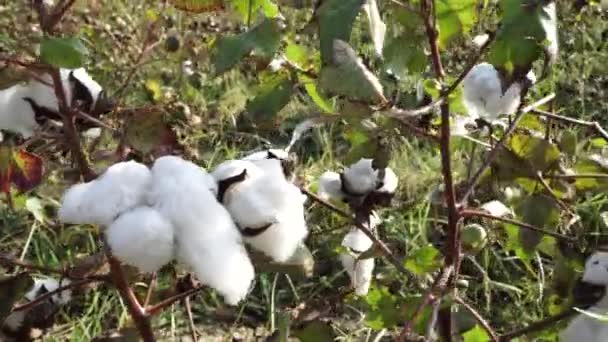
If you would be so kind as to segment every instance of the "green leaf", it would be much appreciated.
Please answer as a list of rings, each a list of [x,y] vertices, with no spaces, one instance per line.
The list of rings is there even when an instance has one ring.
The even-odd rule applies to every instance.
[[[307,324],[303,327],[299,329],[293,331],[292,335],[297,338],[302,342],[325,342],[334,341],[335,335],[332,327],[328,322],[324,322],[320,320],[314,320]]]
[[[279,14],[279,10],[277,5],[273,1],[269,0],[231,0],[232,5],[235,11],[239,14],[242,21],[246,23],[254,20],[259,12],[263,13],[266,18],[276,18]],[[252,18],[248,17],[251,12]]]
[[[554,231],[559,223],[560,215],[560,211],[554,200],[546,196],[540,195],[531,195],[523,200],[516,206],[515,211],[518,217],[524,222],[540,228]],[[519,229],[519,239],[524,251],[529,252],[533,251],[540,242],[543,236],[538,232],[523,228]]]
[[[327,0],[322,2],[318,10],[318,17],[320,42],[321,59],[324,65],[331,63],[333,59],[334,49],[334,41],[339,40],[349,42],[353,24],[365,0]]]
[[[68,68],[72,69],[81,67],[84,63],[88,51],[79,38],[73,37],[64,38],[44,37],[40,45],[40,55],[41,61],[58,68]]]
[[[294,65],[295,65],[301,69],[307,69],[308,67],[310,56],[308,51],[305,46],[297,44],[291,42],[286,46],[284,54],[286,59]]]
[[[299,81],[304,87],[307,93],[316,105],[324,112],[330,114],[334,114],[335,112],[333,104],[329,102],[329,100],[325,98],[319,92],[316,84],[314,80],[304,74],[298,74]]]
[[[367,326],[375,330],[380,330],[386,328],[391,328],[400,323],[403,318],[402,310],[395,296],[385,287],[378,288],[371,288],[364,300],[368,308],[365,323]]]
[[[428,60],[423,50],[424,46],[419,36],[414,36],[410,34],[404,33],[396,37],[390,39],[385,46],[383,52],[385,63],[385,69],[389,70],[398,77],[403,78],[410,74],[415,75],[421,73],[427,68]]]
[[[268,60],[272,58],[280,46],[281,34],[278,20],[272,19],[266,19],[249,31],[238,35],[220,38],[213,46],[213,52],[211,58],[211,62],[214,67],[215,74],[219,75],[231,69],[246,56],[253,52],[258,57]]]
[[[489,337],[487,333],[483,328],[478,325],[477,325],[472,329],[463,334],[463,336],[464,342],[485,342],[489,341]]]
[[[542,44],[546,37],[546,33],[541,21],[544,18],[548,15],[540,4],[543,1],[529,0],[503,0],[501,3],[501,8],[503,12],[501,29],[498,32],[495,40],[489,52],[489,61],[496,67],[511,73],[515,72],[524,75],[530,68],[532,63],[540,57],[543,51]]]
[[[518,134],[511,137],[509,145],[513,152],[520,158],[526,161],[533,170],[543,172],[551,168],[556,167],[559,160],[560,154],[559,150],[557,146],[544,139],[527,135]]]
[[[162,95],[161,82],[157,80],[153,79],[150,79],[145,82],[144,86],[147,93],[150,99],[154,102],[158,102],[162,99]]]
[[[4,320],[10,313],[14,304],[24,296],[34,284],[34,282],[30,275],[26,273],[19,273],[21,274],[6,278],[7,277],[0,278],[0,322],[3,322]]]
[[[324,66],[321,71],[319,83],[322,88],[333,94],[345,96],[350,99],[371,103],[383,103],[387,101],[384,96],[382,86],[376,76],[369,71],[359,59],[353,49],[344,41],[336,40],[334,43],[334,56],[332,64]]]
[[[578,160],[574,167],[575,173],[578,174],[591,173],[604,174],[608,174],[608,168],[605,167],[605,158],[598,155],[593,155],[587,158]],[[577,178],[574,184],[577,190],[582,191],[594,190],[597,191],[608,189],[608,178]]]
[[[254,99],[247,103],[246,109],[247,117],[257,125],[264,126],[268,123],[273,121],[279,111],[289,103],[294,92],[294,83],[287,74],[276,74],[259,86],[256,91],[256,95]]]
[[[562,151],[570,156],[576,156],[577,140],[577,136],[575,132],[570,130],[563,130],[561,134],[558,145],[559,145],[561,151]]]
[[[450,41],[460,34],[467,34],[475,24],[477,11],[477,0],[461,0],[457,1],[451,0],[439,0],[435,2],[436,6],[436,13],[439,31],[439,43],[441,47],[445,48]]]
[[[405,267],[412,272],[419,275],[423,275],[436,270],[440,268],[441,262],[441,257],[440,253],[436,248],[429,244],[429,245],[417,249],[410,253],[408,257],[405,262]]]

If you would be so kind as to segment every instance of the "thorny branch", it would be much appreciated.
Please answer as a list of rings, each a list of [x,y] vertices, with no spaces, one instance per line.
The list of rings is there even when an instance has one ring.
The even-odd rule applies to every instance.
[[[457,295],[454,296],[454,300],[461,305],[468,311],[472,314],[475,319],[488,334],[492,341],[496,342],[500,341],[499,340],[498,336],[493,328],[489,324],[486,319],[483,318],[479,312],[463,299]]]
[[[37,305],[42,302],[49,298],[66,290],[76,288],[94,282],[100,282],[109,280],[109,275],[104,275],[106,279],[102,279],[98,277],[94,278],[88,278],[75,281],[65,285],[61,286],[54,290],[43,294],[37,297],[33,300],[29,302],[22,305],[15,306],[12,311],[19,311],[26,310]]]
[[[542,116],[559,121],[578,125],[588,127],[593,129],[607,141],[608,141],[608,132],[603,128],[601,126],[597,121],[588,121],[577,119],[571,118],[564,116],[552,113],[535,108],[530,112],[536,115]]]

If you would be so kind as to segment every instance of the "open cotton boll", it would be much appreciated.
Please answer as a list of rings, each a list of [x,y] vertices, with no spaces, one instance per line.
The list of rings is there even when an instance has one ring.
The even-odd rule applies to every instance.
[[[218,202],[209,187],[209,182],[213,182],[213,178],[196,165],[177,157],[168,156],[157,159],[152,168],[152,181],[147,201],[171,221],[175,229],[177,259],[191,268],[202,283],[215,289],[222,295],[228,304],[235,305],[246,296],[254,276],[254,269],[243,245],[241,237],[228,211]]]
[[[150,171],[145,165],[132,161],[116,163],[111,166],[98,178],[88,183],[74,185],[66,192],[62,200],[62,204],[58,214],[60,221],[67,223],[82,224],[86,223],[106,226],[110,225],[119,214],[145,203],[145,196],[150,180]]]
[[[364,158],[346,168],[343,172],[343,189],[348,195],[357,196],[363,196],[376,189],[378,184],[377,171],[372,166],[373,159]]]
[[[307,236],[308,231],[304,215],[304,205],[305,198],[297,187],[289,183],[286,187],[282,205],[275,207],[275,214],[269,226],[252,226],[240,227],[246,243],[250,245],[257,250],[262,252],[277,262],[285,262],[292,256],[297,248]],[[231,206],[234,211],[235,206]]]
[[[331,199],[338,200],[342,200],[347,197],[342,190],[342,182],[339,174],[335,172],[331,171],[325,171],[320,177],[318,183],[318,194],[322,199],[326,200]]]
[[[64,279],[60,282],[53,278],[47,277],[47,278],[34,279],[34,284],[32,287],[24,296],[27,300],[32,301],[43,294],[57,290],[60,287],[69,285],[71,283],[69,279]],[[60,305],[64,305],[68,303],[71,299],[72,290],[67,289],[51,296],[50,300],[53,304]]]
[[[35,114],[30,104],[22,99],[28,96],[28,87],[21,85],[16,85],[4,90],[0,90],[0,129],[9,131],[20,134],[25,138],[31,137],[39,126],[35,119]]]
[[[174,232],[172,224],[156,210],[150,207],[141,206],[122,214],[107,228],[105,233],[107,241],[114,256],[124,263],[134,266],[144,272],[156,272],[163,266],[171,261],[174,255]]]
[[[381,187],[376,190],[376,191],[384,193],[393,194],[396,190],[398,186],[398,178],[394,171],[390,168],[386,167],[384,172],[384,176],[381,182]]]
[[[596,319],[580,313],[570,323],[560,336],[560,341],[569,342],[579,342],[583,341],[598,342],[602,342],[608,340],[608,325]],[[582,280],[591,284],[608,286],[608,252],[596,252],[587,259]],[[605,315],[608,310],[608,294],[606,294],[599,302],[585,311],[601,315]]]
[[[350,249],[350,253],[342,253],[339,258],[351,280],[352,285],[357,295],[366,295],[369,289],[373,275],[373,271],[375,263],[373,258],[357,260],[357,257],[372,247],[373,241],[364,233],[359,229],[354,227],[346,234],[341,245]],[[370,229],[375,229],[376,226],[381,223],[381,218],[375,213],[371,213],[369,225]]]
[[[289,155],[287,151],[280,149],[269,149],[267,150],[255,152],[241,159],[244,160],[253,161],[267,159],[277,159],[281,160],[288,159]]]

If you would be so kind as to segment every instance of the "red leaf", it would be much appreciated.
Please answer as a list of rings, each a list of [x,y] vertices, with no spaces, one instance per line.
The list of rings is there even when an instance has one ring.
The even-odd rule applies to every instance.
[[[10,171],[11,171],[11,181],[16,186],[19,191],[24,192],[31,190],[40,184],[42,180],[43,170],[43,163],[40,157],[24,150],[20,150],[13,153]]]

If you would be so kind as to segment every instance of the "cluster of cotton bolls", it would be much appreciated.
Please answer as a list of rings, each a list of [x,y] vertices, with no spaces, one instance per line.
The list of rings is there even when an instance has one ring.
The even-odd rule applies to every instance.
[[[560,341],[569,342],[603,342],[608,340],[608,324],[586,314],[581,313],[571,321],[567,328],[562,333],[560,337]],[[587,259],[582,281],[593,285],[608,286],[608,252],[596,252]],[[608,292],[602,299],[586,311],[592,314],[605,315],[608,313]]]
[[[54,90],[52,77],[48,74],[42,74],[37,79],[33,79],[24,84],[18,84],[0,91],[0,129],[20,134],[25,138],[31,137],[39,128],[42,123],[49,119],[60,121],[58,101]],[[75,107],[88,113],[100,114],[110,109],[109,104],[105,98],[105,94],[102,88],[82,67],[78,69],[60,69],[60,75],[68,106]]]
[[[374,167],[374,160],[364,158],[344,169],[342,173],[327,171],[320,176],[318,194],[323,198],[343,201],[358,204],[368,196],[376,194],[391,196],[395,193],[398,185],[398,178],[391,168],[378,169]],[[340,261],[350,277],[352,285],[357,295],[364,295],[368,292],[372,278],[374,266],[374,258],[359,259],[360,255],[369,250],[373,244],[372,240],[362,231],[355,226],[345,236],[341,245],[349,250],[340,255]],[[372,232],[381,223],[381,219],[372,211],[369,217],[369,227]]]
[[[279,262],[287,260],[308,234],[304,215],[304,196],[297,187],[288,181],[283,171],[286,153],[280,150],[271,150],[251,155],[241,160],[229,160],[221,164],[210,174],[198,166],[179,157],[167,156],[157,159],[150,169],[145,165],[132,161],[118,163],[111,166],[99,177],[91,182],[73,185],[64,195],[58,215],[61,222],[77,224],[96,224],[104,227],[106,240],[114,256],[123,262],[134,266],[145,272],[154,272],[174,259],[190,268],[201,282],[217,290],[229,304],[235,305],[247,295],[254,276],[254,269],[242,241]]]

